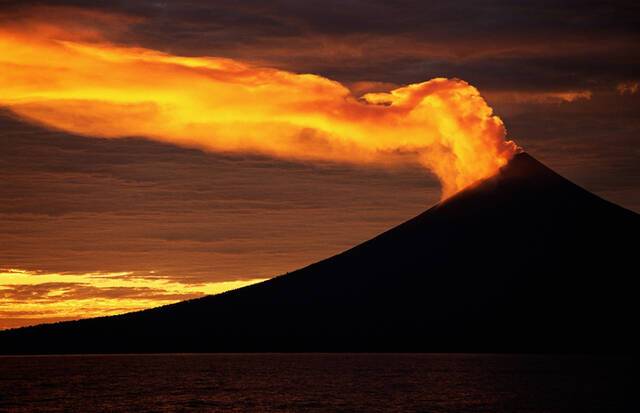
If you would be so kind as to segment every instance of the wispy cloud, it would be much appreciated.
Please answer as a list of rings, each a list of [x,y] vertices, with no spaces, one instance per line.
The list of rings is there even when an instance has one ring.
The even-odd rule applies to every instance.
[[[618,84],[616,89],[620,95],[626,95],[624,94],[633,95],[637,93],[640,92],[640,82],[636,81],[629,81],[627,82],[623,82]]]
[[[581,100],[591,100],[593,93],[589,90],[568,90],[564,91],[488,91],[486,94],[488,100],[492,102],[507,103],[513,103],[517,104],[524,103],[550,104],[559,103],[569,103]]]

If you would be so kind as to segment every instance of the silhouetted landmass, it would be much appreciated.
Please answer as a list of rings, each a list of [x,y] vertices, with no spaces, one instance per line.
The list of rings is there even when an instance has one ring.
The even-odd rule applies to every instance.
[[[637,291],[639,215],[608,202],[571,183],[523,152],[502,169],[497,175],[463,191],[405,223],[343,253],[294,272],[235,291],[126,315],[44,325],[0,332],[0,353],[165,352],[266,351],[593,352],[637,349]]]

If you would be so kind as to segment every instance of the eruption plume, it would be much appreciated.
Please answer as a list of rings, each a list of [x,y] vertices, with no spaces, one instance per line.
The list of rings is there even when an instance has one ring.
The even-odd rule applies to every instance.
[[[29,120],[77,134],[110,138],[138,136],[182,146],[211,151],[250,152],[291,159],[365,163],[419,162],[436,174],[443,186],[443,199],[472,183],[493,174],[518,151],[514,142],[505,140],[506,128],[475,88],[462,80],[439,78],[398,88],[387,93],[370,93],[358,98],[340,83],[312,74],[296,74],[217,57],[182,57],[144,48],[114,45],[93,32],[90,40],[58,27],[44,29],[33,24],[0,27],[0,105]]]

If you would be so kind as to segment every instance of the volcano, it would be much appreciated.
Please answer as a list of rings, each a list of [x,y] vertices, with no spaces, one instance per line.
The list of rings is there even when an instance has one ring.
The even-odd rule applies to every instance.
[[[0,332],[0,353],[195,352],[236,351],[387,351],[474,352],[604,352],[636,349],[638,342],[633,330],[638,320],[636,284],[640,215],[601,199],[560,176],[526,153],[519,153],[493,177],[480,181],[414,218],[347,251],[304,268],[249,287],[135,313],[16,329]]]

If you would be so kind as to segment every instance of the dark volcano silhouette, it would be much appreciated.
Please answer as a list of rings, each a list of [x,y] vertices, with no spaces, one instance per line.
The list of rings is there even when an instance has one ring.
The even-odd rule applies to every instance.
[[[414,351],[569,352],[630,350],[638,345],[634,332],[638,314],[633,280],[636,276],[640,215],[610,203],[574,185],[523,152],[492,177],[470,187],[407,222],[345,252],[302,269],[259,284],[225,293],[136,313],[11,330],[0,333],[0,353],[264,351]]]

